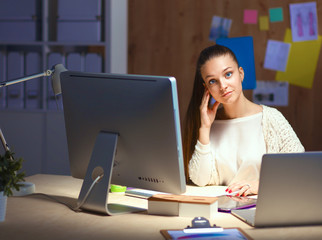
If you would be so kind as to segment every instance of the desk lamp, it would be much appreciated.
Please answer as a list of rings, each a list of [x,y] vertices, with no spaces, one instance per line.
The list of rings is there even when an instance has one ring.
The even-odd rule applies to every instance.
[[[51,81],[53,90],[55,96],[61,93],[60,77],[60,73],[68,70],[61,64],[55,64],[51,70],[46,70],[45,72],[33,75],[27,76],[22,78],[16,79],[10,81],[2,82],[0,84],[0,88],[15,84],[33,79],[41,77],[51,77]],[[24,182],[19,184],[23,185],[20,187],[20,191],[14,191],[14,196],[21,196],[30,194],[34,192],[35,188],[34,184],[32,183]],[[10,150],[9,146],[6,141],[2,131],[0,127],[0,137],[3,147],[5,151],[9,151]]]

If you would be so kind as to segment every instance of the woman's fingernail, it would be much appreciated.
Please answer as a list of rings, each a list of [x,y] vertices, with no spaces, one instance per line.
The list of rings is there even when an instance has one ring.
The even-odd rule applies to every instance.
[[[232,190],[229,190],[229,193],[232,193]]]
[[[236,197],[239,197],[239,193],[238,194],[237,192]]]
[[[228,187],[225,191],[227,192],[228,191]]]

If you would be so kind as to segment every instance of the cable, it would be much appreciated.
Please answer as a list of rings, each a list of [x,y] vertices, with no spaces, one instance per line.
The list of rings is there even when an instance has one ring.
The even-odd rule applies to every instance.
[[[90,187],[82,201],[75,209],[74,207],[74,211],[81,211],[80,209],[81,207],[87,199],[88,197],[88,196],[92,190],[92,189],[97,182],[103,177],[103,173],[102,175],[98,176],[93,182]]]
[[[59,108],[58,98],[55,94],[55,97],[54,95],[55,99],[57,110],[61,110]]]

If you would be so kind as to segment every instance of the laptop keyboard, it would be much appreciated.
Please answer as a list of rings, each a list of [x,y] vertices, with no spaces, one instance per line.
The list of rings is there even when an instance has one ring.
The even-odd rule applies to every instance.
[[[256,209],[254,208],[250,209],[246,209],[234,210],[233,209],[231,213],[235,216],[241,219],[251,225],[254,226],[255,218]]]

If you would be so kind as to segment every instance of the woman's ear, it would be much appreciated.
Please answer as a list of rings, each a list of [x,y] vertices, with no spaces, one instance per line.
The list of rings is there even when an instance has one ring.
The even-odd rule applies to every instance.
[[[242,83],[244,79],[244,71],[242,67],[239,67],[239,72],[241,80]]]

